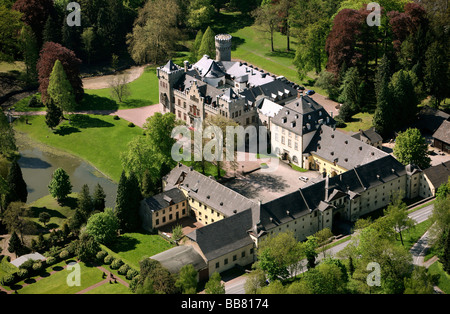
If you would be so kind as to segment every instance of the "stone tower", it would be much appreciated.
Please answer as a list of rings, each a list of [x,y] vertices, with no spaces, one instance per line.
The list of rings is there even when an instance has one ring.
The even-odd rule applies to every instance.
[[[232,36],[228,34],[219,34],[215,36],[216,57],[216,61],[231,61],[231,56]]]

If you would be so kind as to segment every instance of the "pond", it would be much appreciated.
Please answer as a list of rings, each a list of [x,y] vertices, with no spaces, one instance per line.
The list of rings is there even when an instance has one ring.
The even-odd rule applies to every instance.
[[[83,185],[87,184],[91,193],[92,194],[98,182],[102,186],[106,195],[106,207],[114,207],[117,188],[117,184],[101,173],[91,165],[85,161],[77,157],[67,153],[45,145],[31,141],[30,139],[24,136],[17,136],[16,138],[19,151],[21,155],[19,162],[28,191],[28,203],[33,202],[49,194],[48,185],[51,179],[53,172],[58,168],[63,168],[68,174],[73,187],[71,192],[80,192]]]

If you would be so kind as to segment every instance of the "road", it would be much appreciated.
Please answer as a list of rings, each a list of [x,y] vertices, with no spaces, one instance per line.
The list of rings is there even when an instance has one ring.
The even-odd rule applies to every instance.
[[[246,276],[244,275],[235,278],[226,282],[225,283],[225,288],[226,294],[245,294],[244,286],[245,284]],[[428,231],[416,244],[411,250],[413,257],[413,263],[418,264],[423,263],[423,257],[425,250],[427,246],[427,237]],[[431,216],[434,206],[433,204],[432,204],[411,213],[408,216],[414,220],[417,224],[422,222],[426,220]],[[345,241],[325,251],[325,257],[331,257],[336,256],[337,253],[345,248],[351,241]],[[302,260],[299,264],[303,266],[303,270],[300,272],[306,271],[306,260]],[[317,260],[320,261],[323,257],[324,253],[319,253]]]

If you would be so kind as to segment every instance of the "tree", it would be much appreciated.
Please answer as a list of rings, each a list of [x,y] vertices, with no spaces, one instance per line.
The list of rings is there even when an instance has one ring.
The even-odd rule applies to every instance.
[[[19,201],[25,203],[26,203],[28,195],[27,186],[23,178],[22,172],[20,167],[17,161],[13,161],[10,165],[8,175],[6,180],[9,188],[9,192],[6,196],[6,204],[13,202]]]
[[[394,117],[398,126],[401,127],[409,125],[414,121],[417,111],[418,100],[413,84],[413,78],[412,74],[404,70],[399,70],[398,72],[394,73],[389,84],[389,88],[391,92],[393,104],[395,105]]]
[[[245,293],[248,294],[255,294],[259,293],[262,288],[266,286],[266,276],[263,270],[258,268],[257,268],[251,271],[251,273],[247,275],[247,278],[244,285]]]
[[[49,14],[44,26],[42,33],[43,41],[44,42],[60,42],[60,37],[61,33],[57,31],[60,27],[57,22],[56,22],[54,17],[53,14]]]
[[[60,61],[64,69],[67,79],[72,87],[76,102],[80,102],[83,97],[84,91],[81,78],[80,77],[79,67],[81,64],[81,60],[76,57],[75,53],[59,44],[51,42],[46,42],[42,47],[37,65],[39,85],[39,90],[41,93],[41,98],[43,103],[47,103],[48,98],[49,96],[47,91],[51,74],[55,65],[56,60]]]
[[[2,110],[0,110],[0,154],[8,158],[13,156],[17,150],[16,142],[14,135],[14,131],[11,124],[9,123],[8,119]]]
[[[384,213],[386,218],[391,220],[393,224],[394,230],[399,234],[402,246],[404,246],[402,234],[403,230],[414,226],[414,220],[408,216],[407,204],[402,201],[402,193],[399,194],[395,195],[394,194],[393,199],[386,209]]]
[[[92,197],[92,199],[93,207],[94,211],[104,211],[105,207],[106,199],[106,195],[101,185],[98,183],[95,187]]]
[[[88,64],[92,63],[91,62],[91,58],[94,50],[95,45],[96,35],[93,27],[89,27],[85,29],[81,35],[81,39],[83,46],[84,51],[87,56]]]
[[[141,64],[150,62],[157,63],[167,58],[175,49],[175,44],[180,38],[180,32],[177,26],[177,21],[179,14],[179,6],[175,0],[156,0],[146,2],[143,8],[139,9],[137,18],[135,21],[132,33],[127,35],[127,42],[130,54],[134,61]]]
[[[53,130],[54,128],[58,126],[61,121],[63,117],[63,113],[61,109],[57,106],[55,104],[52,98],[50,98],[46,105],[47,109],[45,117],[45,121],[47,126]]]
[[[78,208],[84,216],[86,221],[88,219],[93,210],[93,203],[92,198],[90,194],[89,188],[87,184],[84,184],[79,194],[78,193],[78,198],[77,202],[78,204]]]
[[[274,52],[274,33],[279,21],[279,17],[276,13],[276,6],[272,5],[269,1],[263,1],[260,7],[259,7],[252,12],[252,15],[255,19],[255,24],[257,28],[260,32],[269,34],[270,38],[271,46],[271,51]]]
[[[0,6],[0,28],[2,31],[0,34],[0,61],[5,61],[9,62],[14,60],[18,56],[20,49],[19,41],[17,39],[17,35],[22,27],[23,25],[21,21],[21,13],[9,9],[3,2]]]
[[[405,278],[405,289],[404,294],[434,294],[434,286],[436,282],[434,276],[430,275],[425,267],[414,266],[414,270],[409,278]]]
[[[359,73],[357,67],[352,67],[346,72],[341,88],[341,96],[342,100],[345,104],[349,106],[352,112],[357,112],[360,108],[360,88],[359,90],[360,82]]]
[[[44,227],[46,227],[47,223],[50,221],[51,217],[49,213],[47,212],[41,212],[39,215],[39,221],[43,223],[44,223]]]
[[[26,219],[27,209],[24,203],[18,202],[11,202],[3,214],[2,222],[6,227],[9,233],[17,232],[20,236],[22,244],[23,242],[23,236],[26,232],[29,233],[33,232],[34,226],[32,222],[28,219]]]
[[[338,85],[339,83],[337,77],[332,73],[325,70],[321,71],[315,83],[315,86],[322,88],[328,93],[328,97],[335,100],[338,98],[339,94],[339,89]]]
[[[192,264],[187,264],[182,267],[179,272],[178,278],[175,283],[175,286],[180,289],[183,293],[184,294],[194,294],[196,293],[197,283],[197,277],[198,273],[197,272]]]
[[[62,63],[58,60],[56,60],[51,74],[49,80],[47,91],[49,98],[53,100],[54,104],[58,107],[64,112],[74,112],[76,108],[75,94],[71,85],[64,70]]]
[[[441,102],[444,98],[449,96],[450,85],[449,84],[450,78],[450,74],[448,58],[445,57],[446,55],[445,49],[443,47],[439,42],[435,41],[428,48],[426,53],[425,68],[425,72],[424,79],[426,87],[429,93],[433,96],[436,101],[435,104],[438,109]]]
[[[190,0],[189,3],[188,8],[187,25],[194,29],[198,29],[211,22],[214,15],[214,6],[212,5],[210,0]]]
[[[131,93],[129,87],[127,83],[128,79],[128,75],[114,75],[109,84],[110,89],[112,98],[117,100],[121,103],[128,97],[132,94]]]
[[[318,246],[317,239],[313,236],[308,236],[306,241],[303,246],[304,253],[306,256],[308,269],[314,268],[315,267],[316,259],[318,255],[316,251],[316,250]]]
[[[323,228],[325,229],[320,230],[314,234],[314,237],[316,237],[318,244],[319,248],[320,246],[323,254],[324,259],[325,257],[325,253],[326,245],[328,241],[332,236],[333,238],[333,234],[329,228]]]
[[[65,170],[61,168],[57,168],[54,172],[51,180],[48,187],[49,191],[53,198],[57,199],[59,203],[63,202],[72,191],[72,187],[69,176]]]
[[[97,252],[100,251],[100,246],[99,244],[93,236],[87,233],[82,233],[79,239],[74,242],[75,248],[75,253],[82,262],[90,262],[95,260]]]
[[[118,219],[120,228],[125,231],[133,231],[139,227],[139,212],[138,214],[141,198],[142,200],[139,184],[136,177],[132,171],[128,178],[123,170],[120,178],[118,186],[116,201],[115,214]]]
[[[117,237],[117,233],[119,225],[118,221],[112,209],[107,207],[104,212],[93,214],[88,220],[86,226],[86,232],[94,238],[98,242],[102,244],[107,245],[111,244]]]
[[[422,169],[427,169],[430,165],[430,159],[428,155],[428,147],[427,143],[425,139],[421,134],[419,130],[415,128],[410,128],[403,132],[402,132],[397,136],[393,152],[395,157],[402,163],[405,165],[412,164],[417,166]]]
[[[204,55],[208,55],[211,59],[215,59],[216,55],[215,42],[215,34],[213,30],[212,30],[210,26],[208,26],[208,27],[203,35],[201,43],[198,49],[197,56],[198,59],[202,58]]]
[[[192,63],[194,63],[198,61],[199,60],[199,56],[198,52],[200,47],[203,36],[203,31],[200,29],[197,33],[190,53],[189,60]]]
[[[20,255],[23,249],[23,245],[18,236],[16,232],[14,231],[11,236],[9,240],[8,251],[11,253],[15,253],[17,258]]]
[[[46,22],[49,15],[53,9],[53,0],[17,0],[12,7],[13,10],[18,11],[22,13],[22,21],[30,26],[38,40],[40,46],[42,43],[42,32],[44,28]]]
[[[220,274],[216,272],[214,272],[211,276],[207,283],[205,285],[205,293],[208,294],[225,294],[225,285],[222,283]]]

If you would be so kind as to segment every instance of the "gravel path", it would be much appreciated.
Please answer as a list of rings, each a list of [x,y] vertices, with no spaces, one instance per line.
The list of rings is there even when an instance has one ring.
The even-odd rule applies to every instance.
[[[114,75],[106,75],[104,76],[90,77],[82,79],[84,89],[100,89],[109,88],[109,84]],[[131,67],[131,68],[117,73],[127,75],[127,84],[139,78],[143,73],[146,66],[141,66]]]

